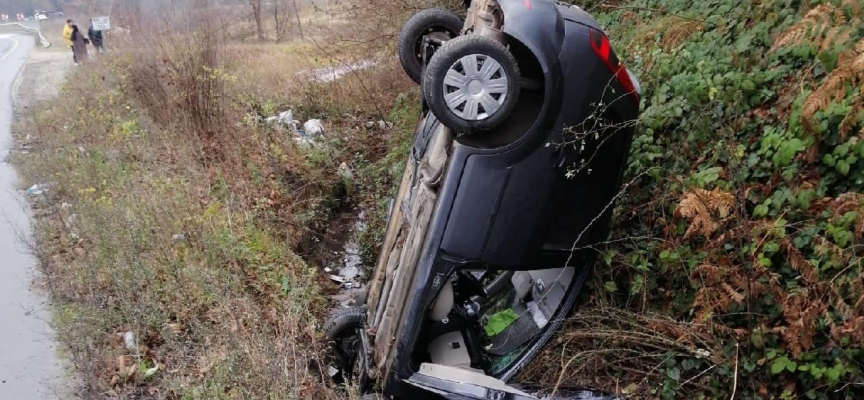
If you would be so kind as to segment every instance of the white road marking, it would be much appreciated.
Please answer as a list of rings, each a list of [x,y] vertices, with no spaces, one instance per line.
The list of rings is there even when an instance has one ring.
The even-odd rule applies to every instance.
[[[19,44],[19,43],[15,38],[9,37],[0,37],[0,39],[8,39],[13,41],[14,43],[11,49],[5,53],[1,58],[0,56],[0,61],[1,61],[5,60],[8,56],[16,50]]]

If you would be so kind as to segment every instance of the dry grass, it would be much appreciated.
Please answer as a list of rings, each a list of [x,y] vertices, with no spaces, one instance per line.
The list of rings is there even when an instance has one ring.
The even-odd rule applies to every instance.
[[[258,398],[278,392],[289,398],[321,385],[320,373],[315,365],[295,361],[316,359],[318,346],[313,328],[324,301],[317,287],[318,275],[290,250],[298,231],[270,223],[270,212],[276,213],[258,184],[250,181],[264,165],[235,166],[209,161],[215,151],[195,138],[156,125],[138,107],[123,107],[125,101],[116,90],[97,94],[87,89],[101,78],[98,74],[78,75],[64,91],[64,101],[55,103],[23,129],[34,133],[43,150],[20,160],[19,165],[27,182],[57,182],[56,190],[39,206],[47,215],[38,222],[42,261],[53,295],[62,307],[58,313],[59,332],[86,384],[85,392],[155,397],[232,398],[236,396]],[[137,347],[126,349],[120,336],[127,331],[138,335]],[[140,373],[154,366],[160,370],[148,379]],[[253,151],[250,143],[239,143],[236,151]]]
[[[679,356],[692,356],[717,365],[731,363],[723,355],[723,351],[710,332],[710,326],[693,323],[680,322],[660,315],[638,314],[621,309],[601,308],[584,309],[569,319],[555,343],[543,351],[519,376],[523,382],[528,379],[545,387],[590,387],[633,398],[657,398],[652,392],[662,380],[661,367],[665,362]],[[707,379],[700,380],[696,371],[691,379],[682,381],[681,390],[696,398],[697,393],[704,392]]]
[[[96,58],[90,68],[72,70],[60,96],[25,117],[16,129],[35,141],[32,152],[15,160],[25,182],[51,182],[54,189],[34,204],[38,211],[36,249],[55,301],[58,333],[79,374],[84,398],[344,398],[328,387],[317,328],[328,307],[326,281],[320,268],[297,255],[310,238],[326,232],[329,219],[344,201],[336,171],[342,161],[358,171],[358,183],[368,189],[353,201],[373,204],[389,189],[388,150],[408,137],[401,128],[414,121],[390,110],[400,103],[398,94],[413,86],[403,75],[392,55],[376,66],[328,83],[309,82],[297,73],[316,67],[338,65],[380,54],[326,38],[277,44],[245,45],[226,41],[211,16],[203,13],[170,36],[144,46],[132,36],[118,39],[112,56]],[[289,133],[254,122],[250,115],[268,116],[293,107],[296,119],[323,118],[327,127],[326,146],[302,150]],[[138,18],[130,26],[135,30],[162,31],[166,28]],[[369,128],[367,121],[397,121],[396,129]],[[134,347],[124,345],[123,334],[135,334]]]

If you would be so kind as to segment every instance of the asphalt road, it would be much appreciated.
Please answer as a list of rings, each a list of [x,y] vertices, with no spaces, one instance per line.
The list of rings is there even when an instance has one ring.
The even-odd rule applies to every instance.
[[[0,33],[0,157],[0,236],[0,400],[11,399],[61,399],[68,398],[62,389],[63,367],[59,361],[53,333],[47,321],[50,317],[46,294],[32,287],[36,271],[36,262],[29,252],[26,244],[30,236],[30,215],[15,170],[5,159],[15,147],[11,132],[13,92],[17,78],[35,44],[34,36],[14,33]]]

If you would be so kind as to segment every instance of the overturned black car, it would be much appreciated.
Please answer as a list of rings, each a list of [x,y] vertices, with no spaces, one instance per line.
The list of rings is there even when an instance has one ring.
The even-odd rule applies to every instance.
[[[391,207],[385,239],[369,285],[365,306],[338,310],[324,327],[333,349],[332,376],[337,381],[353,380],[371,398],[536,399],[614,398],[589,391],[560,389],[551,397],[533,388],[505,384],[552,338],[575,303],[596,256],[588,247],[606,239],[612,209],[625,167],[639,108],[639,86],[634,76],[621,65],[602,28],[582,9],[548,0],[476,0],[466,4],[466,20],[445,9],[425,10],[413,16],[404,26],[399,39],[399,57],[407,74],[423,88],[423,107],[402,181]]]

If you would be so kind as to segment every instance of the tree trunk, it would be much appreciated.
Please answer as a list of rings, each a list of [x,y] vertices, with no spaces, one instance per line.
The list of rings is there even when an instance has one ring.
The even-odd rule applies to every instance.
[[[297,0],[293,0],[294,15],[296,16],[300,38],[303,39],[303,30],[300,15],[300,11],[297,6]]]
[[[273,0],[273,12],[276,30],[277,42],[280,42],[286,38],[287,28],[287,24],[290,17],[289,8],[286,0]]]
[[[261,4],[261,0],[249,0],[250,5],[251,5],[257,29],[257,35],[259,41],[264,41],[264,36],[262,23]]]

